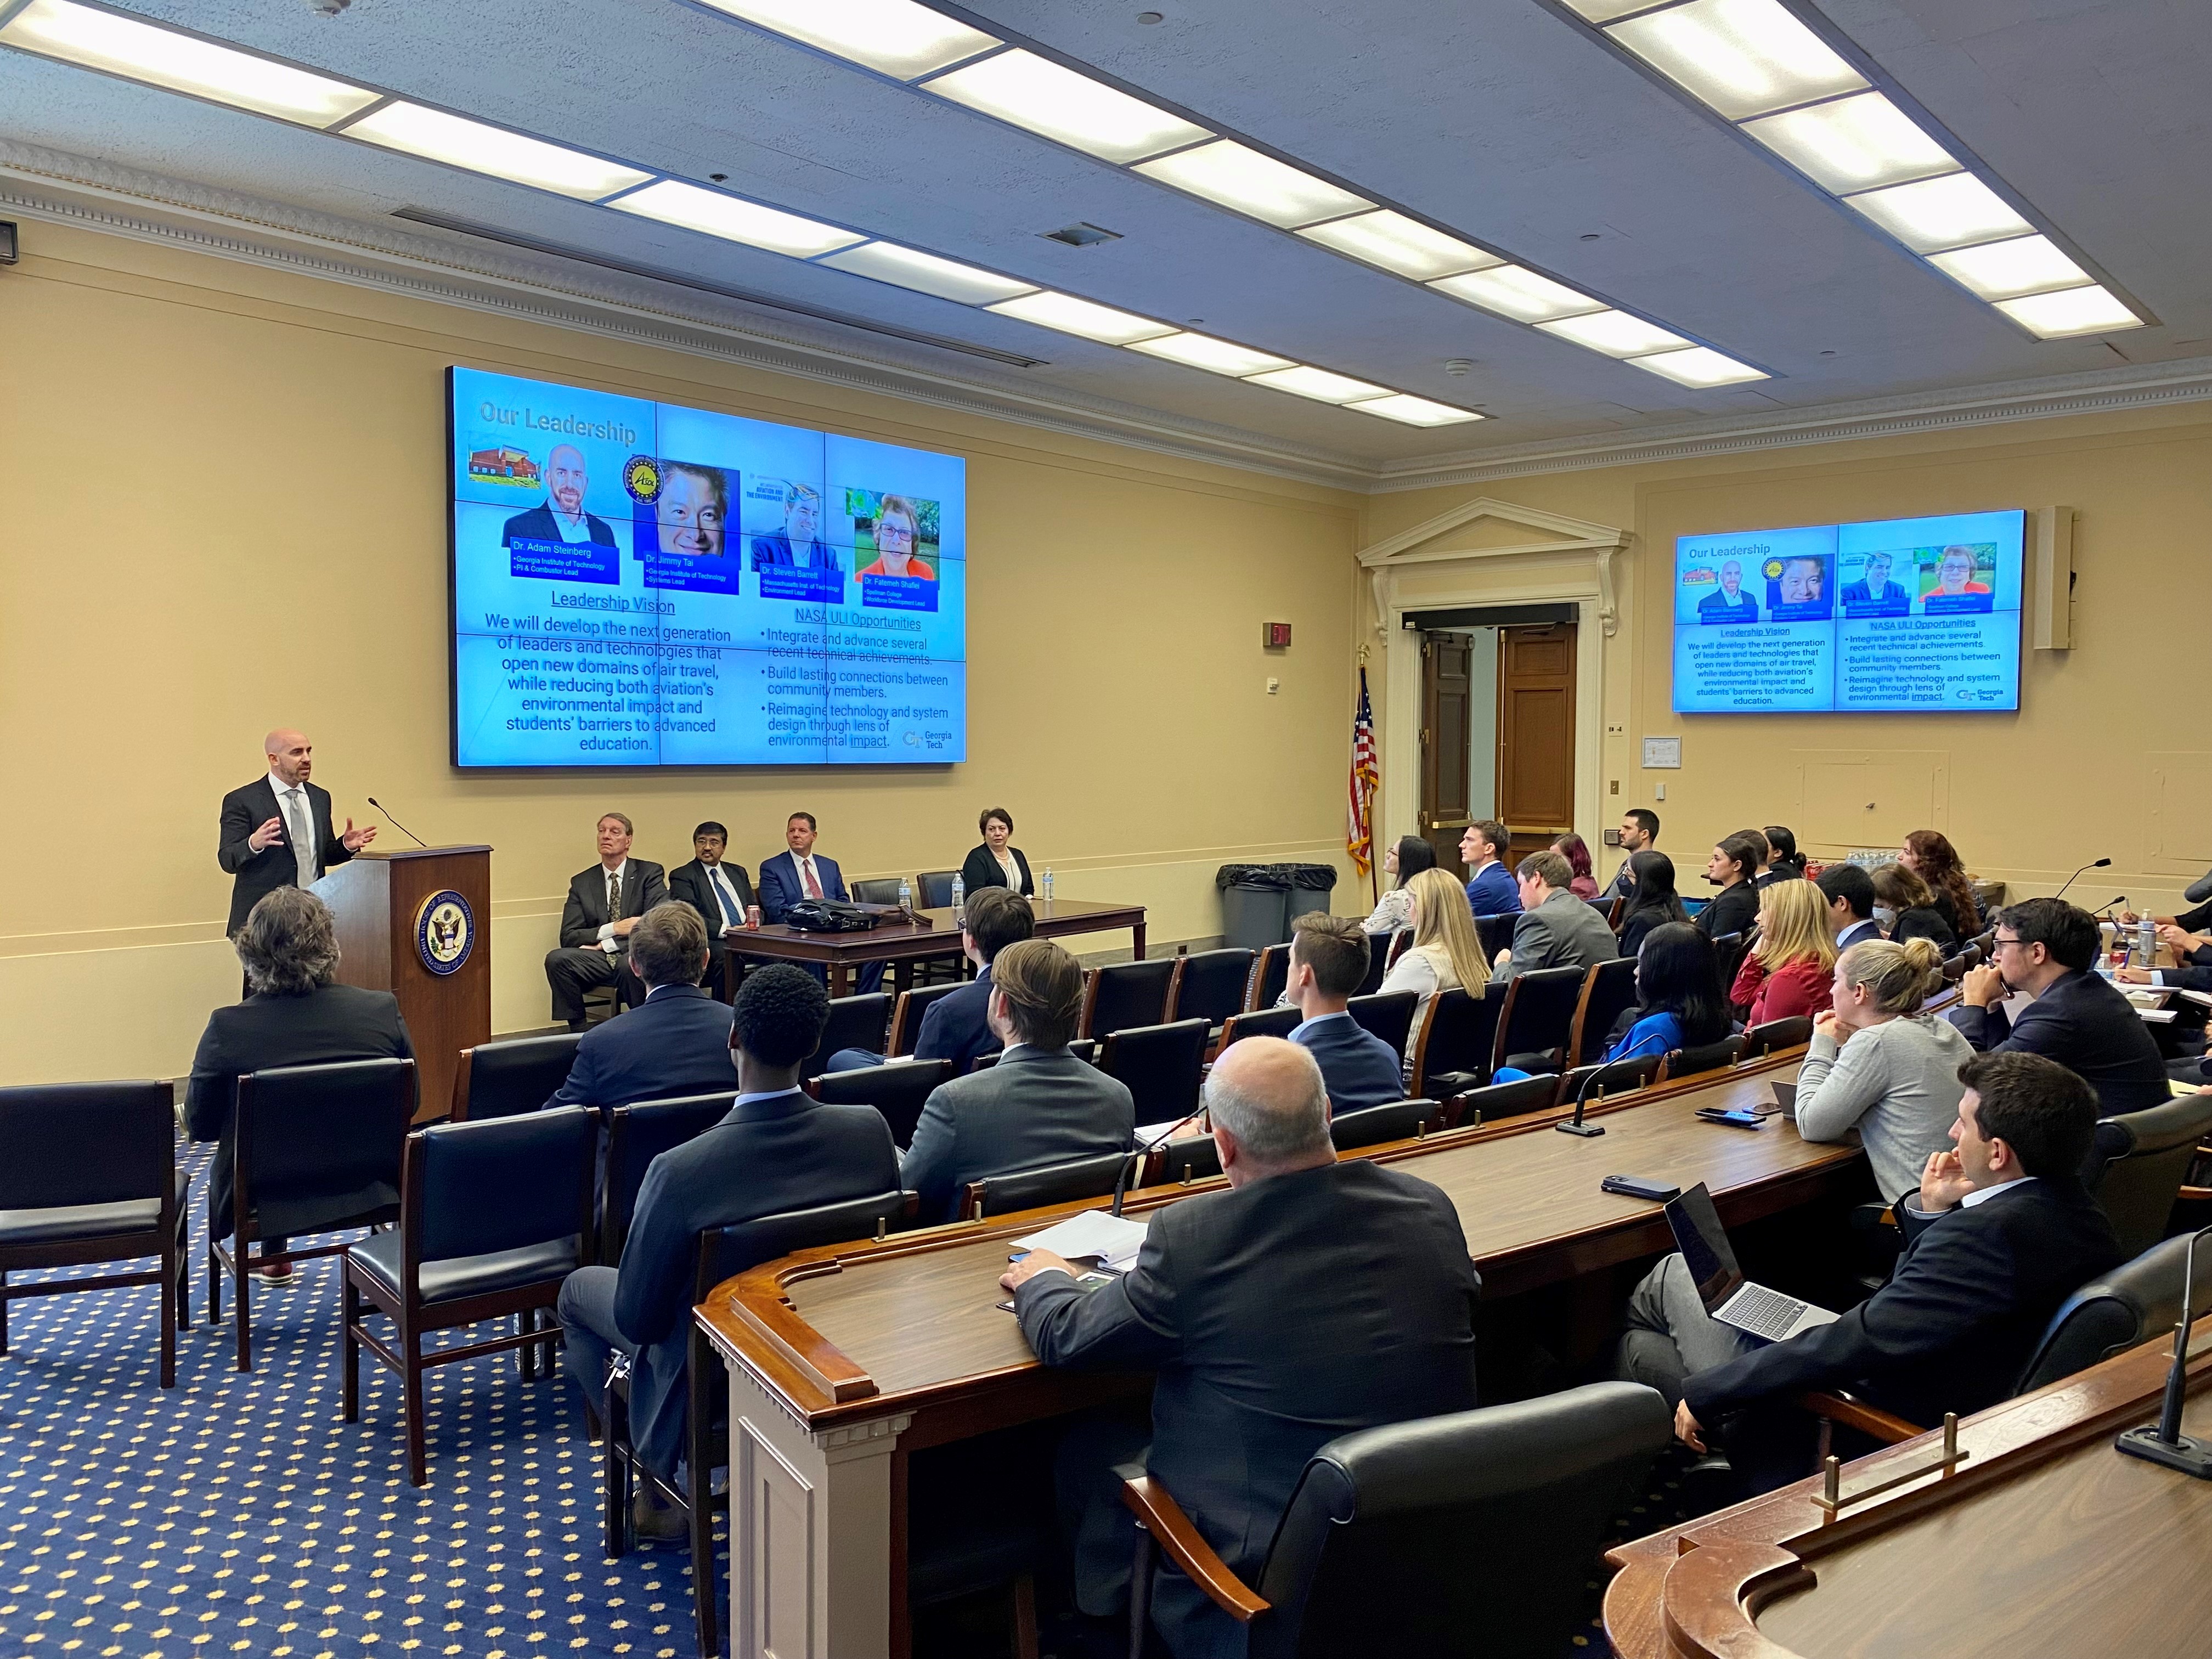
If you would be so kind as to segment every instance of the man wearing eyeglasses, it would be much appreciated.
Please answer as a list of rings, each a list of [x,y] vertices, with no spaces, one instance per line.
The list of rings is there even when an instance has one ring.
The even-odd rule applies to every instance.
[[[2092,970],[2100,943],[2097,921],[2088,912],[2055,898],[2033,898],[1999,910],[1995,919],[1990,963],[1968,970],[1960,985],[1960,1006],[1951,1012],[1952,1021],[1977,1051],[2038,1053],[2069,1068],[2094,1086],[2106,1115],[2141,1110],[2171,1098],[2166,1071],[2154,1036],[2120,991]],[[2014,994],[2033,999],[2016,1018],[2008,1018],[2001,1003]]]

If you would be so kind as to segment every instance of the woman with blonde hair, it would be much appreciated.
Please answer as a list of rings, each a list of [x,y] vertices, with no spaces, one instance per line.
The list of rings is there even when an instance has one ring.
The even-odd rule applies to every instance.
[[[1901,943],[1869,940],[1852,946],[1836,963],[1830,1012],[1820,1014],[1797,1081],[1795,1111],[1797,1131],[1806,1140],[1834,1143],[1857,1127],[1881,1195],[1889,1200],[1917,1188],[1929,1154],[1946,1149],[1963,1091],[1957,1072],[1974,1054],[1964,1036],[1948,1022],[1922,1011],[1925,997],[1942,985],[1939,947],[1924,938]]]
[[[1440,992],[1461,988],[1479,997],[1486,991],[1491,976],[1463,887],[1449,872],[1434,866],[1418,872],[1406,885],[1414,930],[1413,941],[1393,965],[1379,988],[1382,993],[1413,990],[1419,995],[1405,1051],[1409,1065],[1427,1006]]]
[[[1800,880],[1778,881],[1759,892],[1759,934],[1746,955],[1730,993],[1729,1001],[1739,1007],[1748,1005],[1747,1024],[1753,1025],[1787,1017],[1815,1014],[1831,1006],[1830,978],[1837,956],[1825,896],[1814,884]]]

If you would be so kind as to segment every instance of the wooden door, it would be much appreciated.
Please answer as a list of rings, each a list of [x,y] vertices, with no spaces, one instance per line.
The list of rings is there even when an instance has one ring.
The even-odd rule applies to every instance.
[[[1499,629],[1497,817],[1512,830],[1509,866],[1574,828],[1576,623],[1567,623],[1539,627],[1506,627]]]
[[[1458,847],[1470,815],[1470,642],[1464,635],[1431,632],[1423,638],[1422,761],[1419,830],[1435,847],[1437,864],[1465,878],[1467,873]]]

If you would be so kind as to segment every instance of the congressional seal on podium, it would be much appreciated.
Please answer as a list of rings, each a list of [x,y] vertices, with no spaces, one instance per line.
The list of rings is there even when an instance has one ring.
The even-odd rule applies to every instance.
[[[433,893],[423,900],[416,915],[414,932],[419,957],[424,969],[441,977],[456,972],[466,963],[473,947],[476,930],[471,908],[461,893],[449,889]]]

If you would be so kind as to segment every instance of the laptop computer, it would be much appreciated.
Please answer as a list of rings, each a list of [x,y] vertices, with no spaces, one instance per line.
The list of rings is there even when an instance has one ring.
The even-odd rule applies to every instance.
[[[1731,1328],[1766,1341],[1780,1341],[1810,1328],[1833,1322],[1839,1316],[1820,1307],[1750,1282],[1741,1271],[1706,1186],[1701,1182],[1664,1206],[1666,1216],[1709,1316]]]

